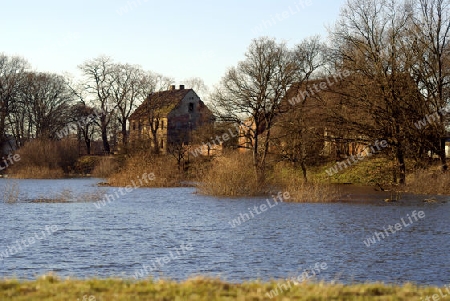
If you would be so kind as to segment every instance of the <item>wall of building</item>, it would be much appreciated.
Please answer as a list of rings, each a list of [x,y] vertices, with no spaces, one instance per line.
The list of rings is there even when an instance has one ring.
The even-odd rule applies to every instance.
[[[208,108],[203,103],[198,95],[191,89],[185,96],[178,106],[173,109],[168,115],[168,133],[169,143],[181,143],[179,142],[189,143],[192,131],[205,122],[206,122],[207,116],[206,116],[209,112]]]

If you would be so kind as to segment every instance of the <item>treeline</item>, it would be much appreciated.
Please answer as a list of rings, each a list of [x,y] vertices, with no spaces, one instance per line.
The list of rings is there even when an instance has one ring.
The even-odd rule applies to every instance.
[[[246,136],[253,154],[253,166],[257,183],[264,184],[269,157],[273,154],[300,166],[303,170],[305,179],[307,165],[323,157],[324,145],[354,144],[356,150],[359,143],[367,145],[386,140],[390,148],[384,152],[393,162],[393,182],[406,183],[406,158],[412,158],[419,162],[423,162],[429,151],[439,156],[443,171],[447,170],[445,149],[448,121],[447,111],[449,102],[450,58],[448,38],[450,27],[450,9],[448,0],[393,1],[389,0],[348,0],[342,9],[339,19],[330,31],[329,42],[325,43],[315,36],[291,48],[270,38],[260,38],[253,41],[247,51],[244,60],[228,70],[213,96],[217,115],[226,122],[242,122],[244,115],[251,124]],[[348,148],[337,155],[336,161],[352,155]]]
[[[160,74],[144,70],[139,66],[114,62],[111,58],[103,56],[87,61],[78,66],[84,77],[74,82],[71,78],[56,74],[33,71],[29,63],[23,58],[0,54],[0,142],[4,142],[14,140],[19,147],[33,139],[44,139],[59,140],[70,135],[76,135],[80,141],[84,142],[88,153],[90,153],[92,140],[102,139],[103,151],[108,154],[111,150],[111,142],[116,143],[120,136],[123,143],[127,143],[127,119],[137,106],[148,94],[158,90],[165,89],[172,83],[173,79]]]
[[[292,47],[265,36],[252,41],[245,55],[245,59],[229,69],[210,98],[219,125],[196,131],[194,141],[199,144],[208,142],[217,134],[225,133],[237,124],[245,124],[248,129],[241,132],[237,145],[251,149],[255,180],[258,185],[265,184],[269,162],[285,160],[299,166],[307,180],[307,167],[324,159],[325,146],[334,147],[336,161],[354,154],[360,144],[366,145],[385,140],[389,146],[384,152],[392,161],[393,182],[404,183],[406,178],[406,160],[411,158],[421,165],[431,152],[438,155],[443,171],[447,170],[445,142],[447,136],[450,87],[450,56],[448,38],[450,27],[450,0],[348,0],[325,43],[318,37],[309,38]],[[141,101],[150,93],[165,89],[173,82],[172,78],[144,70],[138,66],[113,62],[112,58],[101,56],[83,63],[78,66],[83,76],[76,83],[59,75],[32,71],[27,61],[21,58],[0,55],[0,139],[6,142],[11,134],[20,146],[34,138],[59,139],[72,133],[85,143],[89,153],[91,140],[101,138],[105,153],[111,152],[110,141],[127,144],[127,122],[130,115]],[[178,163],[186,159],[187,150],[183,147],[175,152]],[[195,89],[203,84],[197,78],[191,86]]]

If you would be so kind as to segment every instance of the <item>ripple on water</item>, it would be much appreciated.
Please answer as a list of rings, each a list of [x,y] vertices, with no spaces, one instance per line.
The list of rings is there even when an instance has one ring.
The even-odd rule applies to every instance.
[[[411,281],[421,284],[448,285],[450,270],[445,268],[450,261],[447,251],[450,247],[448,218],[450,210],[449,203],[423,203],[421,199],[408,196],[409,203],[359,202],[323,204],[280,204],[233,228],[229,223],[250,211],[247,210],[265,202],[265,198],[232,199],[207,197],[195,194],[193,188],[172,188],[168,189],[139,189],[98,209],[91,203],[62,204],[0,203],[1,219],[0,254],[15,244],[17,240],[25,239],[44,229],[46,225],[58,225],[58,231],[0,262],[0,277],[31,278],[53,270],[62,276],[84,277],[116,277],[133,278],[134,273],[157,259],[161,261],[183,244],[191,243],[193,249],[182,253],[179,257],[157,267],[150,275],[181,280],[193,275],[205,274],[236,282],[254,279],[264,280],[297,276],[317,262],[325,262],[329,268],[319,275],[318,279],[362,282],[371,281],[400,282]],[[97,179],[74,179],[70,180],[17,180],[23,197],[29,198],[46,196],[51,197],[69,188],[73,193],[84,194],[100,190],[104,193],[111,192],[112,187],[96,187]],[[423,210],[426,215],[424,219],[368,247],[363,243],[366,238],[390,225],[394,224],[414,210]],[[0,178],[0,188],[7,183]]]

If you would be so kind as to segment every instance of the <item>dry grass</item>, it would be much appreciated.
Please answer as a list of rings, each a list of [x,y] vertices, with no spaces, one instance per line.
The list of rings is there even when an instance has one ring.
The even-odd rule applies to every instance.
[[[437,168],[428,170],[419,170],[409,175],[408,176],[406,182],[406,190],[413,193],[420,194],[450,194],[450,172],[444,173]]]
[[[290,167],[282,163],[277,164],[274,168],[268,168],[267,180],[264,187],[258,186],[255,180],[255,175],[252,163],[252,156],[250,152],[243,153],[233,152],[217,158],[212,162],[211,166],[198,180],[198,189],[200,193],[217,196],[249,196],[265,194],[269,191],[286,191],[290,193],[291,197],[290,202],[328,202],[335,201],[339,195],[337,187],[332,185],[314,182],[305,183],[299,169]]]
[[[66,188],[62,190],[63,191],[57,193],[58,197],[58,199],[62,202],[79,202],[77,203],[83,202],[81,203],[88,202],[95,202],[101,199],[104,195],[104,194],[99,188],[94,191],[91,192],[75,193],[70,188]]]
[[[123,167],[117,172],[108,177],[108,181],[111,186],[123,186],[132,185],[132,181],[142,187],[174,187],[181,186],[181,183],[184,179],[183,173],[179,172],[175,160],[171,157],[162,155],[158,156],[150,154],[147,152],[134,154],[127,159]],[[138,178],[142,178],[143,174],[154,174],[154,180],[142,181],[142,185],[138,182]]]
[[[439,298],[439,287],[420,287],[412,284],[396,285],[388,285],[380,283],[366,284],[354,284],[350,285],[304,282],[290,287],[282,292],[280,286],[287,285],[285,281],[230,283],[224,282],[220,280],[198,277],[179,282],[168,280],[154,280],[150,279],[139,281],[116,279],[90,279],[86,280],[68,279],[62,280],[53,275],[47,275],[32,281],[22,281],[6,279],[0,281],[0,300],[13,300],[17,301],[26,300],[121,300],[125,301],[132,300],[193,300],[202,301],[251,300],[255,301],[272,300],[314,300],[318,301],[327,300],[343,301],[348,300],[393,300],[399,301],[422,300],[429,300],[435,293]],[[445,292],[445,287],[441,287],[442,291]]]
[[[22,202],[39,203],[66,203],[95,202],[101,199],[105,194],[99,189],[89,192],[80,193],[76,194],[70,188],[66,188],[59,192],[49,192],[45,195],[40,195],[33,198],[23,199]],[[3,202],[7,203],[12,204],[16,203],[20,201],[20,188],[18,182],[14,181],[8,181],[3,188],[2,198]]]
[[[8,172],[12,174],[14,178],[44,178],[48,179],[61,178],[67,173],[71,172],[78,158],[78,145],[76,141],[68,139],[64,139],[60,141],[56,141],[43,139],[38,139],[30,141],[26,144],[17,152],[20,156],[21,160],[12,166]]]
[[[243,153],[233,152],[215,159],[208,170],[199,175],[197,187],[200,193],[209,195],[220,196],[251,196],[261,194],[261,190],[256,181],[250,153]]]
[[[93,170],[92,171],[92,175],[95,177],[102,178],[106,178],[118,171],[120,165],[119,164],[115,157],[111,156],[106,156],[101,158],[95,162],[95,166]]]
[[[26,199],[25,202],[36,203],[76,203],[95,202],[101,200],[104,194],[100,189],[90,192],[80,193],[74,193],[70,188],[66,188],[59,192],[50,192],[45,195],[41,195],[37,197],[33,198]]]
[[[3,192],[3,201],[6,203],[10,204],[17,203],[19,200],[20,191],[19,186],[17,182],[14,182],[8,181],[4,187]]]
[[[291,199],[288,201],[294,202],[323,203],[336,201],[340,195],[337,187],[332,185],[320,183],[306,183],[302,182],[302,183],[286,185],[282,190],[287,191],[291,194]]]
[[[10,175],[12,178],[21,179],[58,179],[64,177],[64,171],[60,168],[56,168],[52,169],[48,167],[30,165],[28,166],[21,165],[14,169],[14,173]]]
[[[302,175],[301,170],[298,169],[283,163],[279,163],[275,167],[271,178],[274,185],[282,188],[283,191],[288,191],[291,196],[290,202],[312,202],[316,203],[331,202],[337,200],[340,194],[337,186],[335,185],[311,181],[305,182]]]

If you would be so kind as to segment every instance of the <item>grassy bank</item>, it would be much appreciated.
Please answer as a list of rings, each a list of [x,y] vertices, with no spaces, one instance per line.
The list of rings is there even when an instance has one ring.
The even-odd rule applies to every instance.
[[[250,282],[239,284],[232,284],[213,279],[195,278],[180,283],[168,280],[160,281],[147,280],[143,281],[131,281],[111,279],[99,280],[95,279],[85,280],[59,280],[52,276],[45,276],[33,281],[22,282],[15,280],[0,280],[0,300],[87,300],[92,301],[109,300],[203,300],[207,301],[230,300],[250,300],[254,301],[267,300],[392,300],[418,300],[439,293],[439,289],[435,287],[420,287],[410,284],[399,286],[386,285],[377,283],[373,284],[360,284],[350,285],[315,283],[302,283],[284,288],[285,282],[272,282],[268,283]],[[446,288],[442,288],[443,293],[447,293]],[[273,295],[277,288],[278,296]]]

